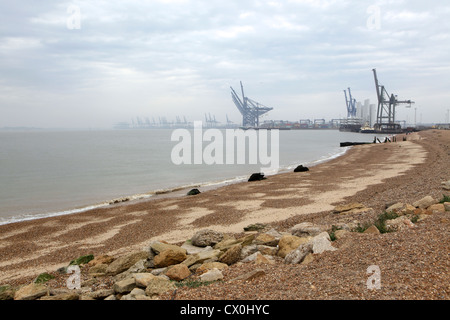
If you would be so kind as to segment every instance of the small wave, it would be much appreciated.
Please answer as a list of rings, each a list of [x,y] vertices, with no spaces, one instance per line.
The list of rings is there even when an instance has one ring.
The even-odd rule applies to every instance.
[[[68,210],[53,212],[49,213],[35,214],[27,214],[10,217],[0,218],[0,225],[4,225],[19,222],[41,219],[46,218],[66,215],[88,211],[94,209],[105,207],[111,203],[107,203],[103,203],[95,205],[86,206],[86,207]]]

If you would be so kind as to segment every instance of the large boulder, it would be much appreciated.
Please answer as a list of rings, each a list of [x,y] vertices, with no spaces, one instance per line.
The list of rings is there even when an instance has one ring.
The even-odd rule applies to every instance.
[[[208,229],[197,231],[191,239],[191,241],[192,245],[196,246],[201,247],[213,246],[223,240],[223,233]]]
[[[180,281],[190,276],[192,274],[191,273],[187,266],[183,264],[178,264],[168,268],[168,269],[165,275],[171,279],[172,280],[176,281]]]
[[[318,235],[312,238],[310,243],[312,244],[312,251],[314,254],[318,254],[322,253],[326,251],[333,251],[337,250],[336,248],[331,245],[330,237],[328,233],[327,232],[323,232]]]
[[[126,293],[131,292],[135,287],[136,289],[136,282],[134,277],[130,277],[123,280],[119,281],[115,283],[113,288],[115,293]]]
[[[217,260],[219,256],[223,253],[219,250],[206,250],[208,251],[203,251],[192,255],[188,255],[187,257],[182,263],[189,267],[193,265],[198,263],[202,263],[207,260]]]
[[[241,244],[237,244],[229,249],[221,256],[220,255],[219,261],[228,265],[234,264],[235,263],[239,261],[240,259],[241,254],[242,246]]]
[[[424,209],[425,209],[434,204],[438,203],[438,201],[437,200],[430,196],[427,196],[413,203],[413,206],[417,208]]]
[[[145,259],[147,259],[149,254],[145,251],[137,251],[120,257],[115,260],[110,264],[108,266],[106,270],[106,274],[111,275],[116,275],[123,272],[127,270],[135,264],[140,260]]]
[[[299,237],[292,235],[284,235],[280,240],[278,244],[279,249],[277,255],[282,258],[285,258],[287,254],[294,250],[299,246],[309,241],[311,239],[308,237]]]
[[[222,270],[216,269],[218,268],[214,268],[210,270],[209,270],[201,275],[199,279],[203,282],[210,282],[220,280],[222,280],[224,277],[221,271]]]
[[[286,264],[298,264],[302,262],[309,253],[313,252],[313,244],[310,242],[301,245],[294,250],[290,252],[285,256],[284,260]]]
[[[40,284],[32,283],[30,284],[25,286],[19,289],[15,292],[14,300],[35,300],[39,298],[48,294],[48,289],[44,284]]]
[[[146,288],[152,280],[158,277],[150,273],[136,273],[131,276],[135,279],[135,282],[137,286],[137,287]]]
[[[164,250],[154,257],[153,262],[154,260],[155,267],[159,268],[166,267],[172,265],[178,264],[184,261],[187,257],[187,256],[184,249],[180,250],[181,248],[178,247],[179,249],[175,249],[171,248]]]
[[[179,247],[179,246],[162,242],[158,241],[153,241],[155,242],[150,243],[150,248],[156,255],[161,253],[163,251],[169,249],[182,252],[186,254],[186,249],[184,248]]]
[[[303,222],[292,227],[290,231],[292,235],[299,237],[306,237],[311,236],[313,237],[323,232],[324,230],[320,227],[316,225],[309,222]]]
[[[155,277],[155,278],[149,281],[148,285],[145,290],[145,294],[150,297],[153,298],[157,298],[158,296],[163,294],[167,292],[175,290],[176,288],[175,284],[171,281],[167,279],[165,279],[161,277]]]

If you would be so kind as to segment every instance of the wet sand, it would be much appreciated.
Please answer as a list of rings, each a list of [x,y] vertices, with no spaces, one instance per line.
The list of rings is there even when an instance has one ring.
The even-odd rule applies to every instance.
[[[414,201],[424,195],[442,196],[440,182],[450,180],[450,171],[442,171],[443,165],[449,159],[450,131],[427,131],[407,136],[409,141],[402,141],[400,135],[395,143],[354,146],[343,156],[310,168],[309,172],[296,173],[292,172],[279,174],[257,182],[243,182],[205,191],[195,196],[186,196],[184,192],[177,197],[165,195],[158,198],[134,202],[128,202],[75,214],[22,222],[0,226],[0,284],[20,282],[44,272],[53,272],[58,268],[66,265],[74,258],[88,254],[99,255],[103,254],[118,255],[132,250],[145,248],[151,240],[163,240],[177,244],[188,239],[198,230],[206,228],[229,233],[242,233],[244,227],[254,223],[264,223],[276,226],[278,230],[286,229],[304,220],[322,224],[331,224],[351,218],[330,214],[336,205],[358,201],[373,209],[377,215],[387,202]]]

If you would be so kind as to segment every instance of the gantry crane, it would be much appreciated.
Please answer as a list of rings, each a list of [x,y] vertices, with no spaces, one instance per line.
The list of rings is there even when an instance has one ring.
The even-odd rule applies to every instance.
[[[344,91],[346,103],[347,108],[348,118],[356,118],[357,111],[356,106],[356,99],[353,98],[351,93],[351,89],[349,88],[348,87],[349,99],[347,96],[347,92],[345,89]]]
[[[395,109],[397,105],[404,104],[408,104],[408,108],[409,107],[416,102],[408,100],[401,101],[397,100],[397,96],[393,94],[389,95],[384,86],[379,84],[376,69],[373,69],[374,76],[377,95],[378,100],[377,117],[377,121],[374,126],[375,132],[386,133],[400,133],[402,130],[400,124],[396,122],[395,117]]]
[[[234,89],[231,87],[232,93],[231,91],[232,98],[236,106],[241,113],[243,117],[243,127],[247,128],[250,127],[259,127],[259,117],[268,112],[274,109],[273,108],[267,107],[253,100],[252,100],[245,96],[243,87],[242,82],[240,82],[242,95],[242,101],[236,93]]]

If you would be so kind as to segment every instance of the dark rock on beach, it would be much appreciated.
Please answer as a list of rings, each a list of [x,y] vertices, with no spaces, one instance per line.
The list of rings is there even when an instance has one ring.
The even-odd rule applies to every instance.
[[[294,172],[305,172],[309,171],[309,168],[307,167],[302,166],[304,165],[299,165],[295,170],[294,168]]]
[[[255,173],[253,174],[252,174],[248,180],[249,182],[252,181],[259,181],[265,179],[264,174],[260,173]]]
[[[189,195],[196,195],[202,193],[197,189],[193,189],[191,190],[186,194]]]

